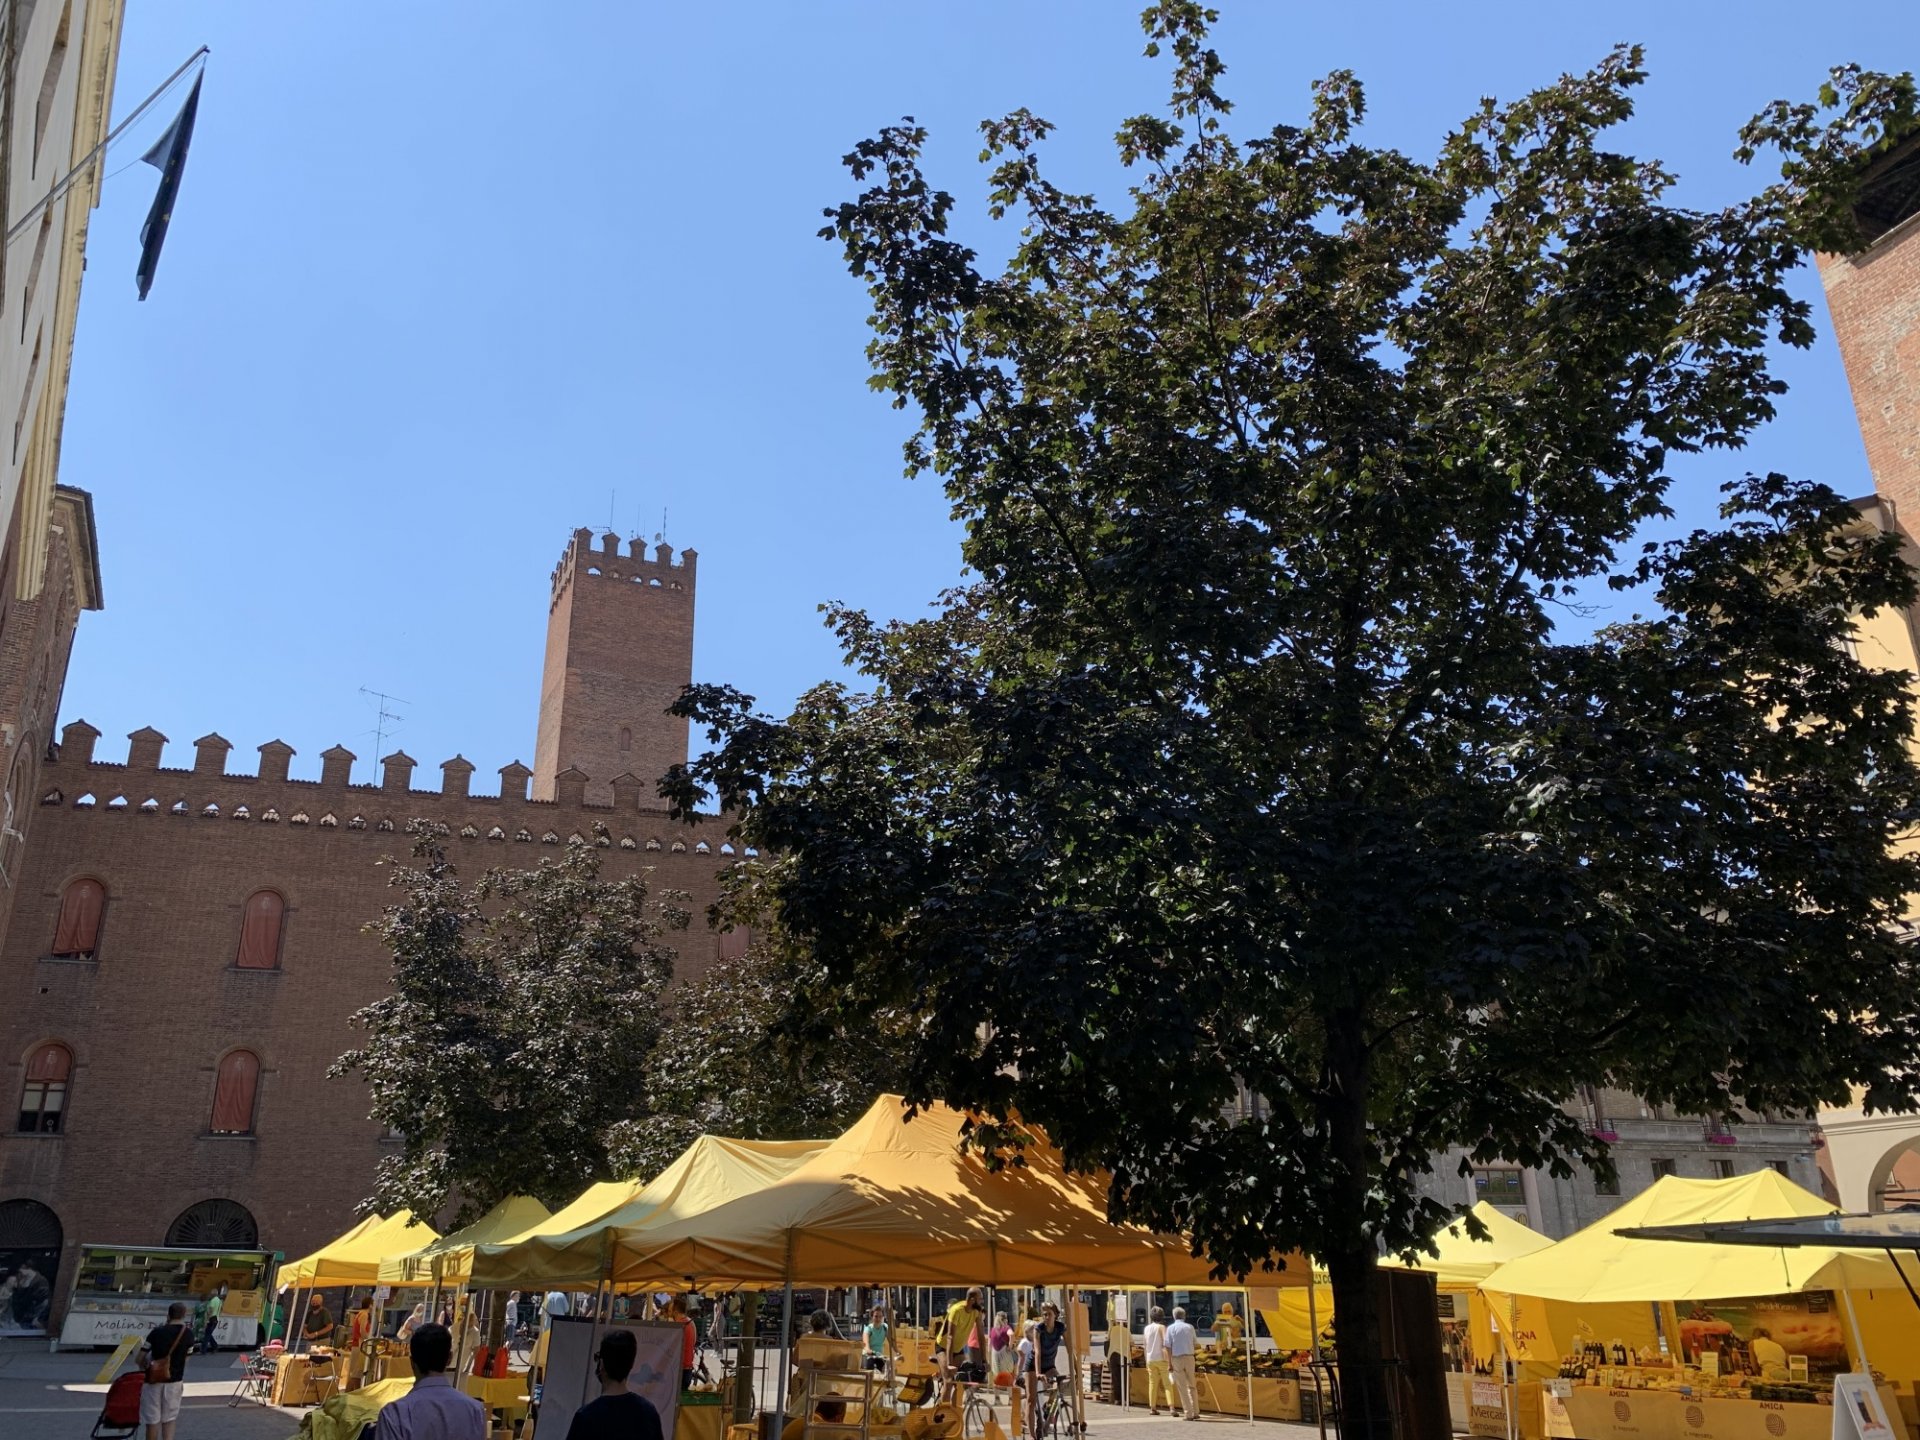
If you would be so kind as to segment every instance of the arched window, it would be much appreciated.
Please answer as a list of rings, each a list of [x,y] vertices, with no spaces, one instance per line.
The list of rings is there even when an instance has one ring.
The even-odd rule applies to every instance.
[[[630,727],[622,727],[619,732],[619,750],[627,753],[632,747],[632,733]]]
[[[17,1128],[20,1133],[58,1133],[62,1130],[72,1066],[72,1054],[61,1044],[47,1044],[38,1048],[28,1059],[21,1098]]]
[[[97,879],[81,878],[70,882],[63,895],[52,951],[54,957],[92,960],[96,957],[107,895],[105,888]]]
[[[251,1249],[258,1245],[258,1226],[250,1211],[239,1203],[225,1198],[216,1198],[198,1202],[177,1216],[166,1234],[165,1245],[172,1247],[211,1249]]]
[[[209,1129],[213,1134],[248,1135],[253,1133],[256,1096],[260,1065],[258,1057],[250,1051],[236,1050],[227,1054],[219,1064]]]
[[[285,907],[282,897],[272,890],[260,890],[249,897],[244,906],[236,963],[237,968],[262,969],[275,969],[279,967]]]

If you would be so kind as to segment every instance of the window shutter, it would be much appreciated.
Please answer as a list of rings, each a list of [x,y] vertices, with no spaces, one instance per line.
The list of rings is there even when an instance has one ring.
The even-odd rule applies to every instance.
[[[284,908],[283,899],[274,891],[260,891],[249,897],[245,905],[236,965],[240,968],[274,969],[279,967]]]
[[[221,1060],[218,1072],[210,1128],[215,1134],[248,1134],[252,1132],[259,1064],[258,1058],[249,1051],[233,1051]]]
[[[31,1082],[37,1080],[55,1081],[64,1080],[73,1073],[73,1057],[64,1045],[42,1045],[27,1062],[27,1080]]]
[[[106,893],[100,882],[90,879],[78,879],[69,884],[63,896],[52,953],[57,956],[90,957],[96,952]]]

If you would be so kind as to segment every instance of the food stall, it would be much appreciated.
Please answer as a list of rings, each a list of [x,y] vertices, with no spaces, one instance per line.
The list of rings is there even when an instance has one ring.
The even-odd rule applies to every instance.
[[[272,1287],[273,1255],[262,1251],[83,1244],[58,1342],[62,1346],[113,1346],[129,1333],[142,1335],[165,1323],[171,1303],[185,1302],[191,1316],[224,1286],[225,1296],[215,1334],[220,1346],[253,1347]]]
[[[1483,1285],[1511,1356],[1541,1383],[1537,1433],[1531,1415],[1522,1416],[1524,1433],[1578,1440],[1714,1440],[1721,1436],[1824,1437],[1834,1433],[1835,1378],[1879,1365],[1887,1377],[1880,1394],[1897,1436],[1906,1434],[1899,1395],[1920,1371],[1914,1314],[1893,1264],[1882,1256],[1838,1250],[1674,1244],[1623,1233],[1652,1226],[1828,1212],[1826,1202],[1770,1171],[1712,1182],[1669,1177],[1573,1237],[1496,1269]]]

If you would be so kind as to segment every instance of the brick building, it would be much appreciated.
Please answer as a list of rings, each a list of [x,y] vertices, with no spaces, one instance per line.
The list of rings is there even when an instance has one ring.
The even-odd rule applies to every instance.
[[[60,1294],[78,1243],[258,1243],[296,1255],[340,1231],[365,1193],[384,1141],[358,1081],[325,1079],[326,1067],[356,1040],[346,1019],[386,988],[389,958],[361,928],[391,902],[382,858],[404,853],[407,821],[424,816],[447,824],[464,874],[495,865],[530,865],[572,841],[604,844],[605,874],[651,871],[654,884],[690,892],[697,914],[711,899],[731,847],[670,821],[654,791],[659,773],[685,755],[687,727],[657,712],[690,679],[696,555],[631,546],[577,531],[554,575],[538,767],[503,765],[496,793],[474,793],[472,764],[459,755],[441,763],[438,786],[415,789],[412,757],[386,755],[380,784],[350,784],[353,755],[339,746],[322,753],[319,780],[290,779],[291,746],[270,739],[250,767],[230,766],[230,743],[216,733],[193,742],[191,764],[171,765],[166,735],[143,728],[105,755],[94,727],[75,719],[20,793],[26,841],[8,834],[13,912],[0,943],[0,1080],[20,1101],[19,1122],[0,1137],[0,1202],[42,1206],[60,1228]],[[738,941],[697,926],[680,940],[683,968],[700,968]],[[81,556],[69,556],[56,573],[74,578],[62,624],[98,590]],[[66,649],[51,646],[56,697]],[[88,531],[73,523],[65,551]]]
[[[1920,137],[1913,137],[1878,157],[1866,172],[1856,213],[1865,246],[1853,254],[1820,256],[1820,275],[1865,446],[1874,495],[1871,505],[1878,523],[1900,530],[1911,543],[1908,554],[1920,564]],[[1820,1118],[1826,1146],[1821,1159],[1840,1202],[1847,1210],[1882,1210],[1920,1202],[1920,1121],[1910,1115],[1867,1114],[1857,1102],[1823,1111]],[[1861,627],[1861,656],[1911,670],[1920,670],[1920,621],[1911,614],[1879,617]]]

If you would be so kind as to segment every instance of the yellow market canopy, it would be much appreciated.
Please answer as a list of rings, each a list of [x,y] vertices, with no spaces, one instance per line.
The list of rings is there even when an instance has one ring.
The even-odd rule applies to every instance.
[[[1116,1288],[1207,1288],[1217,1283],[1207,1262],[1191,1257],[1186,1240],[1107,1221],[1103,1179],[1066,1174],[1057,1151],[1045,1143],[1028,1147],[1024,1163],[991,1171],[979,1155],[961,1147],[962,1115],[937,1105],[907,1121],[899,1096],[883,1096],[850,1130],[805,1164],[759,1191],[689,1219],[609,1235],[608,1266],[616,1285],[669,1284],[689,1280],[701,1286],[852,1285],[1083,1284]],[[1293,1256],[1278,1283],[1307,1283],[1305,1260]]]
[[[603,1278],[608,1231],[639,1234],[649,1227],[685,1219],[761,1189],[788,1174],[827,1147],[825,1140],[751,1141],[701,1135],[648,1185],[608,1181],[591,1188],[549,1220],[501,1243],[478,1246],[472,1260],[470,1283],[479,1288],[592,1287]]]
[[[1487,1292],[1588,1304],[1721,1299],[1775,1295],[1808,1290],[1900,1288],[1901,1280],[1888,1261],[1878,1255],[1822,1248],[1791,1249],[1633,1239],[1613,1233],[1620,1228],[1830,1214],[1835,1207],[1769,1168],[1720,1181],[1665,1177],[1600,1220],[1564,1240],[1500,1266],[1482,1284]]]
[[[539,1225],[550,1213],[545,1205],[531,1196],[515,1196],[502,1200],[470,1224],[447,1236],[434,1238],[416,1249],[383,1256],[378,1267],[378,1279],[385,1284],[464,1284],[476,1246],[505,1239]]]
[[[1460,1291],[1476,1289],[1501,1265],[1552,1246],[1554,1242],[1484,1200],[1473,1207],[1471,1212],[1489,1231],[1486,1239],[1476,1239],[1468,1234],[1464,1221],[1456,1221],[1433,1238],[1438,1254],[1418,1256],[1410,1265],[1396,1258],[1381,1261],[1384,1266],[1410,1268],[1434,1274],[1439,1290]]]
[[[380,1260],[385,1255],[438,1238],[436,1232],[423,1222],[417,1222],[409,1211],[402,1210],[387,1218],[368,1217],[341,1236],[307,1256],[280,1266],[277,1277],[279,1288],[326,1288],[376,1284]]]

